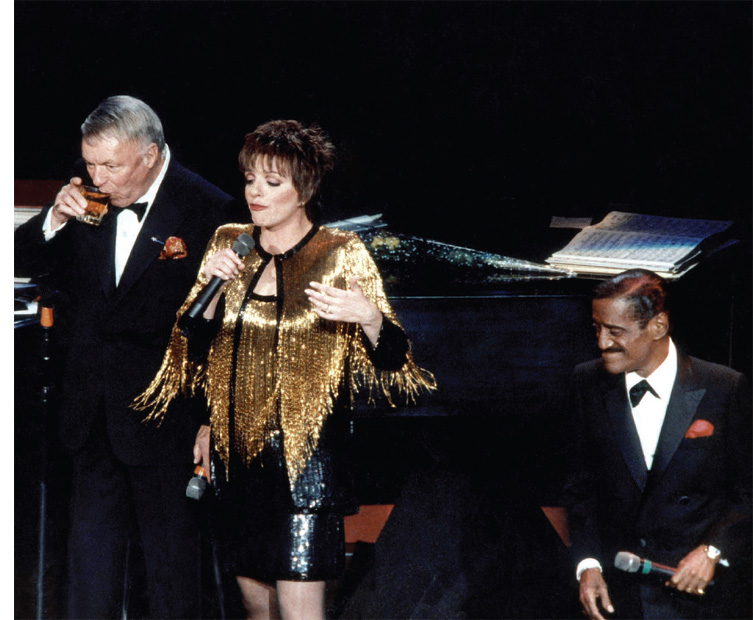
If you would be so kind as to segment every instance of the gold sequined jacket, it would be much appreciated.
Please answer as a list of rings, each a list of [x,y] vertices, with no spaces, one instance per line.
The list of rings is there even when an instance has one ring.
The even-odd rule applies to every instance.
[[[414,363],[407,340],[385,296],[380,275],[366,247],[355,233],[315,226],[301,242],[284,254],[270,256],[258,243],[258,230],[251,225],[232,224],[218,228],[202,259],[230,246],[241,232],[251,233],[257,242],[253,251],[244,259],[246,269],[225,289],[223,306],[205,361],[193,361],[186,339],[175,326],[160,371],[146,391],[138,398],[134,407],[149,410],[149,418],[162,418],[170,401],[180,394],[205,393],[209,408],[213,445],[227,470],[232,450],[246,465],[259,455],[276,432],[281,434],[284,465],[298,509],[315,509],[328,501],[310,490],[320,485],[326,497],[332,482],[328,469],[340,458],[342,418],[349,412],[352,395],[363,386],[373,395],[382,393],[392,405],[395,394],[413,400],[420,389],[436,389],[434,377]],[[352,276],[358,276],[363,292],[385,316],[378,343],[373,349],[357,324],[328,321],[315,314],[304,291],[312,280],[343,289],[348,288]],[[268,261],[276,261],[277,297],[263,298],[251,292]],[[201,274],[177,316],[184,312],[207,282]],[[296,483],[307,488],[296,494]]]

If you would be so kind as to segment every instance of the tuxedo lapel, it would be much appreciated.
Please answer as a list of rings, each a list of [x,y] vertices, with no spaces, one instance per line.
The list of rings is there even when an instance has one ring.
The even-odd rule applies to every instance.
[[[122,299],[151,263],[158,258],[164,243],[182,222],[184,218],[182,211],[179,206],[173,199],[168,178],[170,174],[169,170],[146,217],[132,249],[116,290],[116,301]]]
[[[624,375],[608,376],[605,394],[605,402],[610,422],[613,428],[624,459],[634,480],[640,489],[644,489],[647,479],[647,471],[644,457],[635,425],[628,403],[624,380]]]
[[[679,360],[677,377],[674,384],[659,438],[651,472],[651,479],[657,479],[666,469],[695,416],[699,404],[706,391],[695,384],[693,375],[689,360],[685,357],[680,356]]]

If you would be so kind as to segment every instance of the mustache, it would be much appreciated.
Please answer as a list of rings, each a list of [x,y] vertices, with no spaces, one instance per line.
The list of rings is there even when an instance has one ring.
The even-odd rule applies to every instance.
[[[619,347],[610,347],[606,349],[601,350],[602,354],[605,353],[613,353],[611,352],[618,353],[624,353],[625,351],[623,348]]]

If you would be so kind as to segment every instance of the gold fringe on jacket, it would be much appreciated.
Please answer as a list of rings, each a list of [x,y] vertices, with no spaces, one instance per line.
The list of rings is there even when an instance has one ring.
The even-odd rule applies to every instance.
[[[230,454],[228,419],[233,398],[234,448],[247,464],[258,455],[276,428],[282,430],[289,480],[292,485],[317,445],[324,420],[331,413],[343,383],[353,392],[367,386],[372,401],[375,389],[383,393],[393,407],[391,391],[396,389],[410,403],[421,389],[437,389],[433,375],[415,365],[410,351],[403,367],[396,371],[381,371],[374,368],[365,349],[358,324],[323,320],[314,312],[304,291],[312,280],[341,289],[349,289],[351,276],[358,276],[362,291],[389,320],[398,323],[385,296],[380,275],[366,247],[354,233],[321,227],[300,249],[276,260],[278,284],[282,283],[275,302],[251,301],[244,308],[236,350],[236,327],[249,284],[262,263],[262,257],[254,251],[244,259],[247,268],[225,290],[225,311],[221,327],[212,344],[206,363],[198,365],[188,362],[186,340],[175,326],[160,370],[146,391],[135,400],[133,408],[150,412],[146,420],[160,420],[165,414],[170,401],[180,394],[192,394],[202,388],[208,400],[214,445],[227,468]],[[241,232],[252,233],[252,225],[226,225],[217,230],[205,253],[200,274],[207,257],[230,245]],[[177,316],[186,310],[207,281],[200,275]]]

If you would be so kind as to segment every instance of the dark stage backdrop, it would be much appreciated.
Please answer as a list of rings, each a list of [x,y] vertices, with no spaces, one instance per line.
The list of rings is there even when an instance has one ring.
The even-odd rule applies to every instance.
[[[236,195],[241,190],[235,160],[243,135],[265,120],[287,117],[316,122],[328,130],[340,149],[340,166],[327,191],[327,206],[332,219],[382,211],[393,229],[542,262],[553,248],[540,244],[552,215],[602,216],[616,202],[646,213],[735,219],[747,234],[751,207],[751,3],[739,2],[15,2],[15,175],[17,179],[67,178],[79,144],[79,124],[101,99],[112,94],[129,93],[148,101],[163,119],[170,147],[182,162]]]

